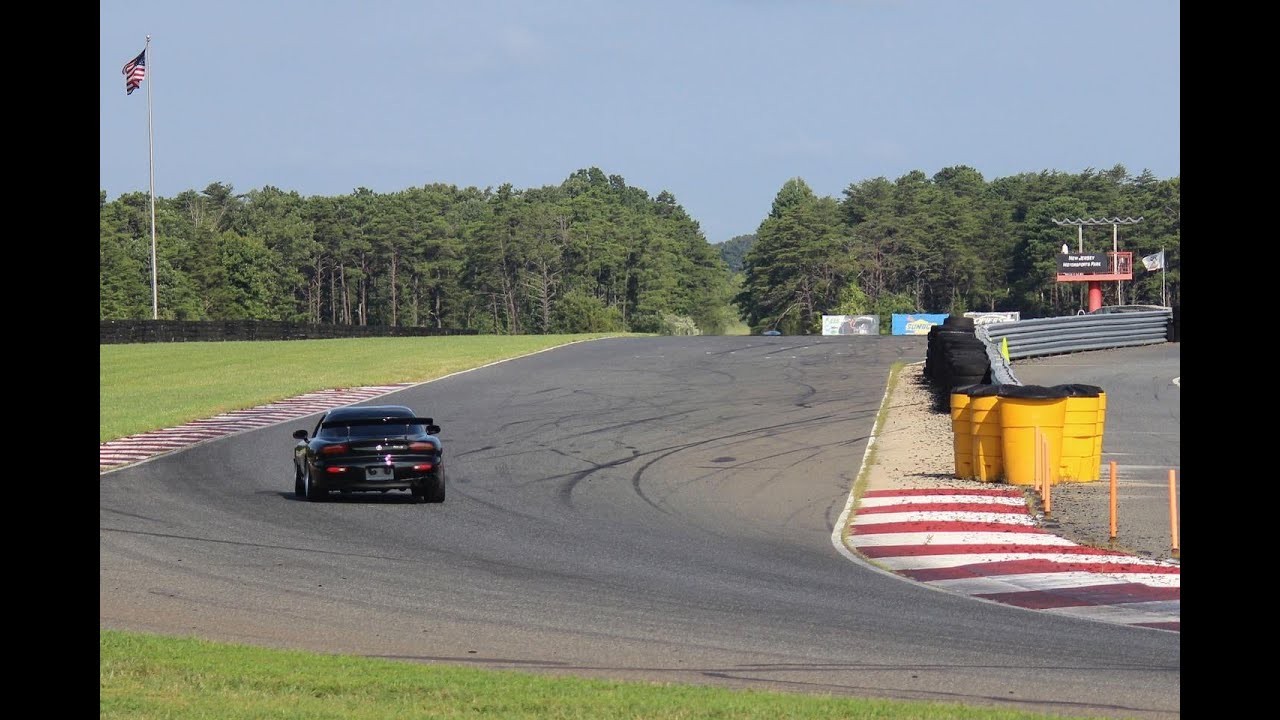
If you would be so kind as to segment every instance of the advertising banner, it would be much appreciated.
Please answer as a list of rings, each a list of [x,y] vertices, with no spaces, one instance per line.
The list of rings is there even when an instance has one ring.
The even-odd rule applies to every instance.
[[[1007,322],[1016,322],[1020,320],[1020,311],[1011,311],[1009,312],[968,312],[964,313],[964,317],[972,318],[976,326]]]
[[[880,315],[822,315],[822,335],[879,335]]]
[[[927,335],[932,325],[941,325],[949,315],[945,314],[937,314],[916,313],[912,314],[893,314],[891,321],[892,335]]]

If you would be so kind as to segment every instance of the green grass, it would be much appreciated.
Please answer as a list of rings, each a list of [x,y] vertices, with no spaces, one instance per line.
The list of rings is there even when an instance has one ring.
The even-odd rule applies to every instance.
[[[463,370],[573,342],[612,336],[608,334],[579,335],[473,336],[338,339],[264,342],[225,342],[100,345],[100,442],[271,402],[322,389],[423,381]]]
[[[489,718],[575,720],[685,720],[708,718],[779,720],[786,719],[901,720],[1007,720],[1055,717],[1041,714],[918,702],[853,699],[692,686],[583,679],[334,655],[322,655],[100,629],[100,717],[104,719],[319,719],[366,720],[410,718],[457,719]]]

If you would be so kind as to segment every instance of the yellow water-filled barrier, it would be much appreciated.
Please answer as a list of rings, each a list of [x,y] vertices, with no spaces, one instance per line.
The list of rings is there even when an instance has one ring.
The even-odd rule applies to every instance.
[[[1058,482],[1062,451],[1063,426],[1066,412],[1066,395],[1062,390],[1034,385],[1020,386],[1002,385],[999,398],[999,424],[1001,432],[1001,446],[1005,480],[1011,484],[1032,486],[1036,480],[1036,435],[1037,429],[1047,441],[1049,455],[1047,462],[1050,483]]]
[[[950,394],[950,413],[952,422],[953,440],[953,453],[954,475],[958,478],[971,478],[975,476],[973,463],[971,419],[969,408],[970,399],[967,391],[971,386],[954,388]]]
[[[1002,480],[1004,472],[999,403],[1001,398],[996,394],[998,385],[977,385],[970,388],[968,408],[970,420],[972,468],[974,477],[981,481],[994,482]]]
[[[1060,480],[1078,482],[1096,481],[1100,479],[1101,467],[1100,455],[1096,452],[1100,446],[1098,415],[1098,406],[1102,389],[1096,386],[1077,384],[1054,386],[1067,394],[1062,434],[1062,444],[1059,471]]]

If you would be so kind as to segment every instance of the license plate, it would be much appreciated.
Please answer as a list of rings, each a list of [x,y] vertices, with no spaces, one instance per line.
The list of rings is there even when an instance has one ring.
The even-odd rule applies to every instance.
[[[366,479],[370,481],[385,481],[394,479],[394,467],[390,466],[375,466],[366,468]]]

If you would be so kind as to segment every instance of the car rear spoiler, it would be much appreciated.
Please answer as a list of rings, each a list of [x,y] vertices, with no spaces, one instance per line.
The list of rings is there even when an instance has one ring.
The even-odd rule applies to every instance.
[[[327,421],[321,424],[322,429],[340,427],[382,425],[410,425],[419,424],[433,427],[435,421],[431,418],[406,417],[389,417],[387,418],[356,418]]]

